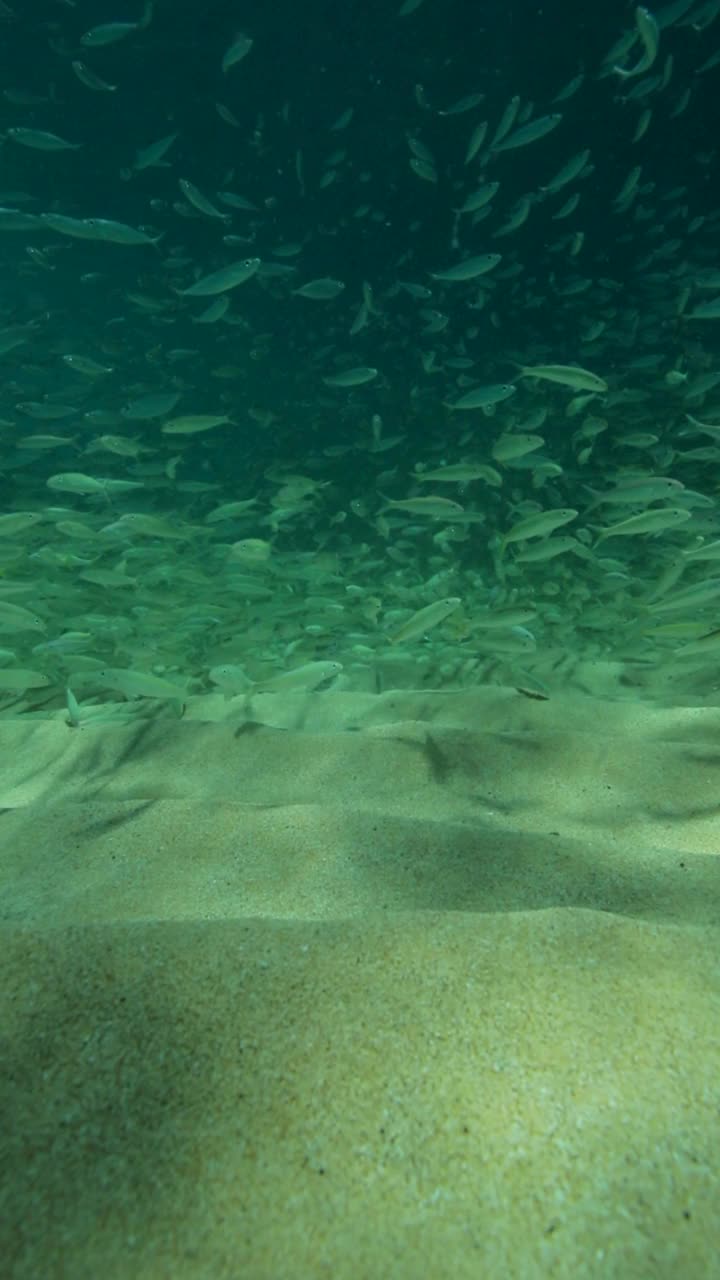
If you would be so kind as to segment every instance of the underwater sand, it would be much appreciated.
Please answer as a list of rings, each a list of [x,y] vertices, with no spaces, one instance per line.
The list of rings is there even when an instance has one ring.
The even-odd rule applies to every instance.
[[[60,720],[1,722],[3,1153],[0,1187],[0,1272],[13,1280],[235,1280],[523,1277],[706,1277],[717,1274],[720,1240],[720,973],[717,906],[720,835],[720,708],[659,707],[569,693],[536,702],[507,687],[468,691],[260,696],[250,703],[198,700],[185,719],[72,729]]]

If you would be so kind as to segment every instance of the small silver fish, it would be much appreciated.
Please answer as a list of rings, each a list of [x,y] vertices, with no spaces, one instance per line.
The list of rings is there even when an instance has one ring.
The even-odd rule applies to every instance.
[[[6,136],[15,142],[29,148],[49,152],[80,149],[83,144],[70,142],[53,133],[24,127],[12,127],[6,131]]]
[[[249,53],[253,46],[254,40],[242,32],[237,34],[235,38],[223,55],[221,66],[223,73],[227,74],[230,69],[244,59]]]
[[[394,645],[425,634],[429,630],[438,625],[455,612],[462,602],[459,597],[449,597],[434,602],[420,609],[411,615],[393,634],[390,638],[390,643]]]
[[[341,281],[326,277],[313,280],[293,291],[293,295],[313,300],[331,300],[337,297],[345,288],[345,284]]]
[[[242,260],[233,263],[197,280],[194,284],[186,289],[177,291],[181,296],[194,297],[213,296],[236,287],[252,278],[257,273],[262,261],[256,257]]]
[[[457,282],[461,283],[473,280],[494,269],[501,261],[502,255],[498,253],[487,253],[466,259],[450,267],[428,273],[433,279],[443,282]]]
[[[370,367],[361,366],[323,377],[323,381],[327,386],[343,388],[350,388],[362,385],[374,380],[378,374],[378,369]]]
[[[452,402],[446,402],[448,408],[454,411],[463,410],[483,409],[502,402],[514,395],[517,389],[513,384],[491,384],[474,388],[464,394]]]

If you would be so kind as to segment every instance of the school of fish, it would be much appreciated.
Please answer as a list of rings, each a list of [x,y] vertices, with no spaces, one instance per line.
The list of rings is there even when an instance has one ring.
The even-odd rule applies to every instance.
[[[228,707],[285,692],[461,687],[492,681],[548,695],[570,683],[593,692],[593,671],[615,672],[615,688],[668,700],[705,700],[720,689],[720,297],[718,147],[708,123],[720,73],[720,0],[673,0],[653,10],[639,4],[596,50],[575,9],[553,58],[567,73],[531,99],[510,52],[497,68],[490,31],[475,32],[477,56],[458,73],[438,0],[410,0],[379,12],[378,48],[401,47],[396,80],[367,69],[366,93],[332,73],[331,56],[282,76],[272,26],[207,28],[195,37],[167,0],[117,0],[120,12],[67,0],[45,21],[13,0],[0,0],[0,21],[19,83],[2,88],[0,235],[4,283],[0,309],[0,716],[63,715],[69,727],[148,714],[182,714],[190,698],[207,696]],[[287,39],[302,44],[299,16],[289,9]],[[186,57],[198,80],[164,69]]]

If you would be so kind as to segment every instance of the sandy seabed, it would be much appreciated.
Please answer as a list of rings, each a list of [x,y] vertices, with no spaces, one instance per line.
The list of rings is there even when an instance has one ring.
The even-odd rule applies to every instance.
[[[0,721],[1,976],[0,1276],[5,1280],[510,1280],[516,1279],[707,1280],[720,1272],[720,710],[568,695],[532,700],[511,687],[452,692],[328,693],[238,700],[198,699],[184,717],[72,728],[59,718]]]

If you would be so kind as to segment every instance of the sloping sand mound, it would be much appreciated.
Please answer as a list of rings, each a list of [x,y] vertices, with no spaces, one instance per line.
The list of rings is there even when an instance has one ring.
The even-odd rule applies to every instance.
[[[0,1207],[0,1251],[5,1276],[118,1280],[331,1277],[704,1277],[713,1274],[720,1246],[720,958],[718,952],[718,853],[720,849],[720,711],[560,697],[540,702],[509,688],[452,693],[331,694],[196,701],[186,716],[71,729],[62,719],[2,722],[2,983],[4,1154]]]

